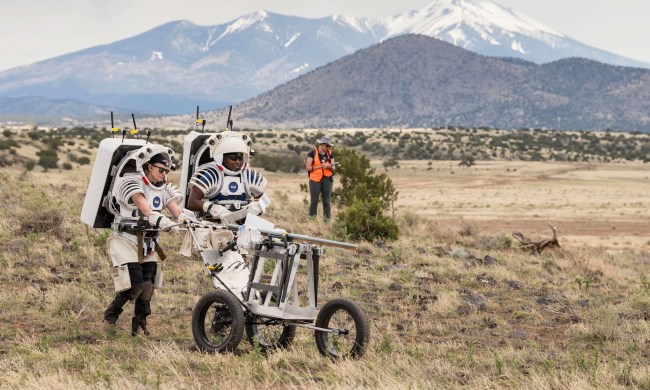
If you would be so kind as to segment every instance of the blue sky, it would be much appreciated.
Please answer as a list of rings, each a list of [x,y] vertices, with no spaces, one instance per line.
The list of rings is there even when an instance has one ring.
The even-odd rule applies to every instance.
[[[309,17],[319,17],[337,14],[382,17],[389,16],[402,12],[424,8],[434,0],[216,0],[2,0],[0,4],[0,71],[90,47],[108,43],[135,35],[172,20],[186,19],[201,25],[221,24],[246,14],[262,9],[282,14]],[[650,0],[491,0],[496,3],[519,11],[583,43],[618,54],[650,63],[650,51],[645,41],[650,35],[650,24],[646,21],[650,12]]]

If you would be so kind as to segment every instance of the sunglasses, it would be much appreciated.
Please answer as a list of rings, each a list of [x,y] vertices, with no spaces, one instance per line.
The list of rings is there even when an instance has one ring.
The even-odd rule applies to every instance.
[[[243,161],[243,155],[239,154],[232,155],[224,154],[224,157],[230,160],[237,161]]]
[[[168,174],[170,171],[170,169],[156,165],[151,165],[154,167],[158,168],[159,172],[159,173],[164,174]]]

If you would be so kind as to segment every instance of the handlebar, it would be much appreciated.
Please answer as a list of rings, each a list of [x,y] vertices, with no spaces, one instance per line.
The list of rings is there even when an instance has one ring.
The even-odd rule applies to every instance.
[[[257,229],[262,235],[274,238],[285,240],[289,242],[305,242],[353,250],[357,249],[358,245],[349,243],[292,233],[288,233],[282,229],[262,229]],[[222,225],[216,225],[212,223],[202,223],[189,221],[169,226],[163,229],[159,228],[146,228],[141,230],[148,232],[159,232],[174,226],[185,227],[189,229],[206,228],[213,230],[229,230],[235,233],[239,232],[243,225],[232,224]],[[232,249],[236,246],[236,240],[228,244],[228,249],[224,248],[225,251]]]
[[[288,241],[293,241],[313,243],[347,249],[357,249],[358,245],[344,242],[314,237],[299,234],[289,233],[282,229],[265,229],[259,228],[258,230],[261,234],[275,238],[284,239]],[[237,231],[240,229],[240,225],[230,224],[226,227],[232,231]]]

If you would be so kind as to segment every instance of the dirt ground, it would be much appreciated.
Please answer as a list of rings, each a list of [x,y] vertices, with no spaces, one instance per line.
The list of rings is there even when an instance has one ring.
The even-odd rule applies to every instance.
[[[481,234],[492,235],[502,233],[510,235],[514,230],[532,238],[550,238],[552,233],[549,222],[558,228],[560,245],[605,247],[609,249],[631,248],[641,250],[650,250],[650,211],[647,206],[650,187],[650,166],[646,164],[622,163],[596,164],[506,161],[480,162],[470,168],[460,168],[455,161],[432,162],[430,170],[427,161],[400,161],[401,168],[387,171],[400,195],[394,207],[397,213],[410,211],[458,229],[464,224],[475,225]],[[266,173],[269,180],[269,192],[280,191],[297,200],[307,200],[308,194],[299,190],[300,184],[308,182],[305,175],[294,175]],[[376,160],[377,173],[383,172],[380,162]]]

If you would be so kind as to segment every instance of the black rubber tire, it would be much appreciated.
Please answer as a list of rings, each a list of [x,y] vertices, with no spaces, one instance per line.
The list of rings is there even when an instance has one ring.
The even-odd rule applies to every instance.
[[[247,314],[245,329],[249,343],[253,346],[258,345],[261,352],[266,353],[279,349],[283,349],[289,347],[293,341],[296,333],[296,326],[279,324],[275,325],[271,325],[257,324],[257,322],[264,321],[264,319],[251,314]]]
[[[195,341],[200,350],[212,353],[222,353],[234,351],[240,343],[243,336],[244,328],[244,313],[241,304],[237,298],[227,291],[216,290],[210,292],[202,297],[195,306],[192,316],[192,332]]]
[[[321,354],[334,360],[346,358],[361,358],[365,352],[370,335],[370,330],[368,318],[359,306],[354,302],[347,299],[336,299],[329,302],[322,307],[319,312],[314,326],[321,328],[336,329],[344,329],[348,331],[348,334],[337,334],[320,331],[315,331],[315,338],[318,349]]]

